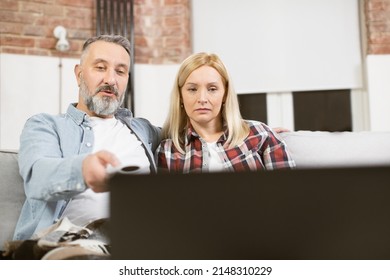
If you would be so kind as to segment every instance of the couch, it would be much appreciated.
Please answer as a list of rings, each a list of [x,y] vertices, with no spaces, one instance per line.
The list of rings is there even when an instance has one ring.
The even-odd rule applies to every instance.
[[[289,150],[296,163],[297,168],[317,168],[359,166],[375,166],[390,165],[390,132],[337,132],[315,131],[294,131],[281,133],[281,136],[287,144]],[[0,250],[3,250],[4,242],[11,239],[14,231],[15,226],[25,198],[22,179],[18,172],[17,151],[8,151],[0,150],[0,171],[1,175],[0,186]]]
[[[0,177],[1,175],[0,184],[0,250],[3,250],[4,242],[12,238],[14,229],[22,207],[25,199],[22,177],[19,174],[17,159],[17,151],[8,151],[0,150]]]

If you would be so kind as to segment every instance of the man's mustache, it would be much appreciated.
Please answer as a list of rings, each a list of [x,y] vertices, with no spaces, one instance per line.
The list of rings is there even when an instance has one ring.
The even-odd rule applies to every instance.
[[[103,91],[107,91],[111,92],[115,94],[115,96],[118,96],[118,90],[114,87],[110,85],[105,85],[98,87],[95,91],[95,95],[100,92]]]

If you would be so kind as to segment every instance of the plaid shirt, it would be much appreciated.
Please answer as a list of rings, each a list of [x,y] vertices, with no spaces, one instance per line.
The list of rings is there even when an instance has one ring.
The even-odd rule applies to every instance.
[[[242,143],[234,147],[227,149],[223,148],[226,142],[228,130],[221,136],[217,142],[217,153],[226,171],[248,171],[261,170],[265,169],[269,170],[281,168],[295,168],[295,162],[290,156],[286,148],[286,143],[274,132],[269,127],[263,123],[255,121],[247,121],[250,128],[249,134]],[[175,148],[171,139],[166,139],[162,141],[156,151],[156,160],[159,171],[166,171],[180,173],[203,172],[209,172],[209,152],[206,142],[189,126],[185,143],[185,154],[182,154]]]

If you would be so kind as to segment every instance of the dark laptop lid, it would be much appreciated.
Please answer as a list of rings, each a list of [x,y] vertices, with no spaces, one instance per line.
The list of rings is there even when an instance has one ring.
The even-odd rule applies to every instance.
[[[183,259],[187,260],[262,259],[274,260],[283,259],[390,259],[390,167],[287,170],[264,171],[260,172],[191,174],[183,175],[160,174],[156,175],[131,175],[120,173],[114,175],[110,181],[111,193],[111,210],[110,233],[113,259]]]

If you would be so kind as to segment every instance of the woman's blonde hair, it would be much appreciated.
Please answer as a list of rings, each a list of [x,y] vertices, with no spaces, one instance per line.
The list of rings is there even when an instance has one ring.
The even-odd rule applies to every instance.
[[[195,70],[202,66],[209,66],[218,71],[224,84],[225,94],[225,102],[221,109],[222,111],[222,124],[228,128],[228,135],[227,142],[228,147],[233,147],[243,140],[249,134],[249,128],[241,116],[237,95],[230,80],[229,75],[225,66],[217,54],[201,52],[201,53],[192,54],[183,61],[176,76],[173,88],[171,93],[170,108],[162,130],[162,134],[163,138],[171,138],[175,146],[180,152],[184,153],[184,146],[186,134],[186,129],[189,121],[185,110],[182,105],[181,90],[189,75]]]

